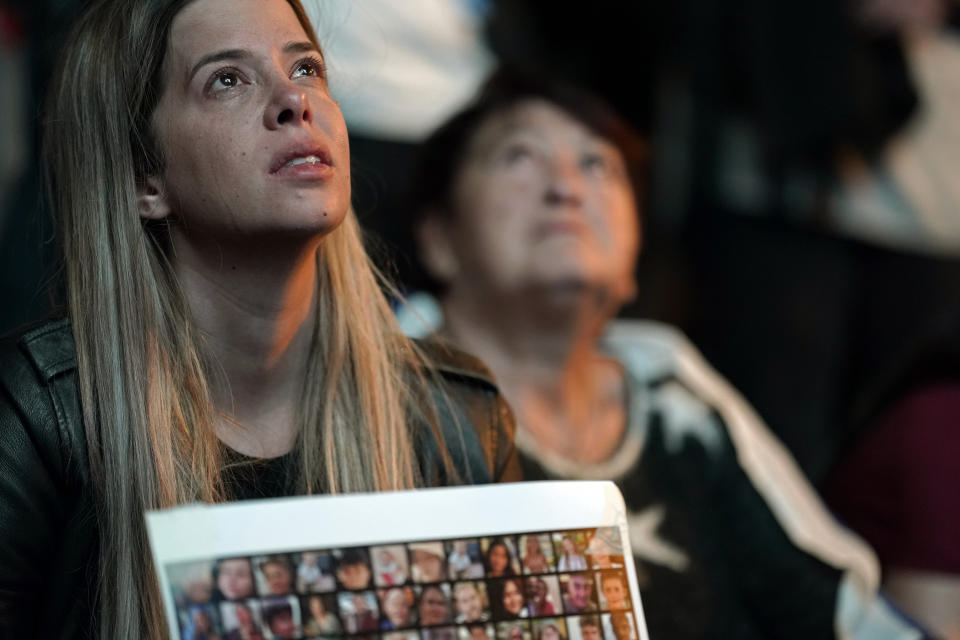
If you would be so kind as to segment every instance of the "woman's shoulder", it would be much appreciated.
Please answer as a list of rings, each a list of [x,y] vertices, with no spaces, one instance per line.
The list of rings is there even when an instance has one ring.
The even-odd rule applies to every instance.
[[[434,389],[440,401],[437,406],[440,413],[441,425],[449,442],[461,442],[460,426],[470,425],[479,440],[491,480],[497,482],[522,480],[518,456],[514,442],[515,428],[513,414],[500,393],[494,378],[484,363],[477,358],[437,339],[413,339],[415,345],[435,374],[433,378],[439,388]],[[468,467],[476,466],[467,462]]]
[[[54,475],[65,474],[75,462],[85,460],[85,445],[76,379],[76,358],[71,328],[68,320],[60,318],[41,322],[0,339],[0,432],[9,454],[15,455],[11,448],[17,448],[20,455],[25,455],[28,448],[39,455],[47,470]]]
[[[499,394],[498,387],[492,374],[486,365],[478,358],[455,347],[449,343],[435,338],[418,338],[411,340],[427,359],[430,364],[446,381],[463,385],[475,389],[478,393]]]

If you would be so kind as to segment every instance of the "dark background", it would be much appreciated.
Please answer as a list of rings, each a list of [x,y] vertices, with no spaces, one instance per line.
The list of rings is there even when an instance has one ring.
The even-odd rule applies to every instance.
[[[668,321],[684,330],[712,364],[738,388],[785,443],[814,483],[820,487],[880,396],[875,392],[914,347],[957,318],[960,260],[894,251],[840,236],[832,230],[828,194],[834,186],[837,154],[853,151],[870,160],[907,121],[918,105],[896,34],[862,29],[848,4],[834,0],[772,3],[768,0],[590,1],[588,10],[578,3],[492,0],[487,35],[491,47],[502,60],[566,73],[604,96],[649,137],[653,160],[644,209],[644,252],[638,267],[640,297],[623,315]],[[0,209],[0,332],[8,332],[51,313],[58,273],[53,225],[42,205],[36,150],[41,98],[61,41],[82,2],[71,0],[9,1],[1,5],[6,50],[15,50],[27,72],[22,90],[27,110],[28,167]],[[410,278],[409,251],[396,205],[414,150],[412,145],[353,136],[356,210],[372,234],[377,259],[402,281]],[[737,200],[724,187],[729,131],[746,132],[757,155],[754,198]]]

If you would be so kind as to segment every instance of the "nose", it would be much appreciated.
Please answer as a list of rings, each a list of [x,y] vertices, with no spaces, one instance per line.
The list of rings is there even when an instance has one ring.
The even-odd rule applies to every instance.
[[[313,114],[308,96],[301,87],[289,81],[279,83],[275,90],[271,100],[264,113],[264,125],[272,131],[288,125],[310,124],[313,120]]]
[[[554,158],[550,168],[547,189],[545,196],[547,203],[554,206],[577,207],[581,206],[583,202],[585,185],[583,172],[574,156],[570,154],[562,154]]]

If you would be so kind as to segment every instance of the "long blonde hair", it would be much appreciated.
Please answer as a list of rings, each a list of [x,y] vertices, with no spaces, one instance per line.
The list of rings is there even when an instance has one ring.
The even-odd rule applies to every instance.
[[[162,174],[163,162],[149,123],[163,89],[162,71],[172,20],[190,0],[100,0],[83,15],[66,46],[49,99],[44,150],[50,201],[58,216],[64,254],[69,313],[75,338],[80,392],[99,531],[99,582],[94,623],[101,638],[166,637],[166,624],[143,521],[142,512],[197,500],[215,502],[231,498],[221,479],[223,451],[213,429],[214,414],[203,351],[167,257],[166,227],[141,221],[136,203],[137,185],[148,176]],[[324,241],[318,254],[317,319],[302,396],[295,476],[302,493],[389,490],[418,486],[422,480],[412,446],[414,414],[430,415],[423,357],[400,333],[362,244],[359,227],[352,213]],[[308,35],[317,45],[313,30],[299,0],[288,0]],[[427,420],[439,438],[435,420]]]

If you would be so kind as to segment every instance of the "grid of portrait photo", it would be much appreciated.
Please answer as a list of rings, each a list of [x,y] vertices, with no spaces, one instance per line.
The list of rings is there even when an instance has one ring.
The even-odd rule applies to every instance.
[[[588,529],[525,533],[463,539],[435,540],[233,557],[168,565],[166,571],[177,611],[181,639],[281,639],[296,638],[404,640],[639,640],[619,532],[614,526]]]

